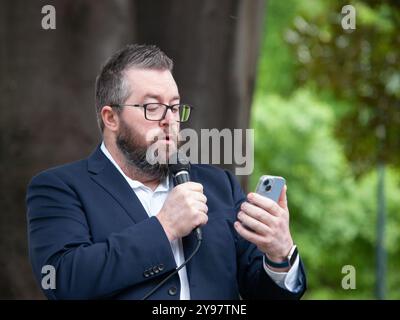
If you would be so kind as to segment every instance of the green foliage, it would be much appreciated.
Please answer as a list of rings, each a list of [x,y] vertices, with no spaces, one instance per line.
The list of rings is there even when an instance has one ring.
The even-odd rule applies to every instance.
[[[252,124],[255,130],[255,171],[251,178],[251,188],[254,189],[259,176],[263,174],[281,175],[287,179],[289,204],[291,216],[291,231],[304,259],[309,277],[309,290],[305,298],[330,299],[370,299],[374,298],[375,254],[374,250],[376,210],[376,174],[371,172],[361,179],[356,180],[344,155],[343,149],[334,136],[335,117],[334,106],[325,104],[307,90],[297,90],[291,98],[285,98],[272,94],[257,97],[253,107]],[[400,280],[399,272],[400,260],[394,258],[400,256],[399,236],[400,218],[398,213],[400,206],[400,177],[391,168],[387,176],[388,222],[387,241],[389,256],[389,298],[400,298],[398,287]],[[344,290],[341,286],[343,275],[341,271],[344,265],[354,265],[357,273],[357,290]]]
[[[365,173],[374,168],[378,161],[388,164],[400,165],[400,50],[400,39],[398,32],[400,25],[400,3],[393,1],[341,1],[327,2],[325,11],[318,14],[305,12],[295,18],[292,27],[286,34],[286,39],[292,47],[297,68],[296,74],[298,82],[302,84],[312,82],[317,88],[328,90],[338,98],[348,100],[354,106],[336,122],[336,134],[343,144],[345,153],[357,175]],[[357,12],[356,29],[351,32],[343,30],[341,23],[342,16],[341,9],[344,4],[352,4]]]
[[[376,250],[377,182],[376,165],[378,161],[386,162],[385,196],[387,209],[385,243],[387,254],[387,299],[400,299],[400,232],[400,172],[400,94],[399,51],[400,3],[396,0],[321,1],[317,0],[269,0],[251,124],[255,129],[255,170],[250,180],[252,190],[261,174],[281,175],[287,179],[292,233],[305,262],[309,281],[308,299],[373,299],[376,279]],[[341,7],[346,4],[354,4],[357,14],[357,30],[347,33],[341,27]],[[356,290],[344,290],[341,285],[344,275],[341,270],[346,264],[356,267]]]
[[[261,95],[272,92],[284,95],[290,94],[296,88],[295,75],[296,61],[291,53],[291,49],[286,43],[284,36],[296,15],[302,12],[311,13],[315,15],[326,11],[326,3],[319,0],[299,1],[295,0],[277,1],[272,1],[267,1],[266,16],[264,23],[264,35],[262,41],[261,54],[259,58],[257,82],[255,91],[255,95]]]
[[[261,54],[259,59],[257,83],[255,95],[262,95],[268,92],[274,92],[284,94],[290,93],[294,87],[294,73],[295,61],[293,61],[289,47],[285,43],[283,36],[285,29],[291,22],[295,16],[296,12],[296,7],[297,1],[293,0],[285,1],[267,1],[267,14],[264,25],[264,34],[261,51],[262,53],[267,52],[270,54]]]

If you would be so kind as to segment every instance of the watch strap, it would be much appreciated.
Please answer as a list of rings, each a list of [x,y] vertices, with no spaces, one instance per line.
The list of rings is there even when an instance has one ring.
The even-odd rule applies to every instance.
[[[293,245],[285,261],[281,262],[278,263],[273,261],[268,258],[267,254],[264,255],[265,260],[268,265],[275,268],[286,268],[292,266],[296,260],[296,259],[298,255],[298,250],[296,245]]]

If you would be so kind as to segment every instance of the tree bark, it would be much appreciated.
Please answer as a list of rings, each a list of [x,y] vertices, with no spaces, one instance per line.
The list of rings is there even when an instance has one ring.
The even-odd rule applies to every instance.
[[[247,129],[249,124],[249,118],[263,22],[264,12],[264,0],[247,1],[231,0],[205,0],[201,1],[191,0],[149,1],[137,0],[138,41],[159,45],[175,61],[174,75],[184,101],[193,104],[196,108],[188,125],[199,133],[201,129],[212,128],[222,129],[226,128]],[[246,177],[242,175],[242,186],[246,187]],[[221,165],[232,170],[235,165]]]
[[[103,61],[119,47],[134,40],[133,9],[132,2],[127,0],[111,1],[103,1],[63,0],[51,1],[56,10],[56,30],[43,30],[41,24],[43,16],[41,9],[49,1],[32,1],[15,0],[0,2],[1,19],[0,52],[0,184],[1,195],[0,206],[3,212],[0,216],[0,298],[43,298],[34,279],[27,257],[27,248],[25,208],[25,197],[26,187],[31,177],[38,172],[49,167],[86,157],[100,140],[95,118],[94,95],[94,83],[96,75]]]

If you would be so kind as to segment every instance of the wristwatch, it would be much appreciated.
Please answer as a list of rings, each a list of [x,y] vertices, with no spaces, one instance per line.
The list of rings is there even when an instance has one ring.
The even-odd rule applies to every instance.
[[[264,255],[266,263],[270,266],[276,268],[284,268],[291,267],[294,263],[295,262],[298,255],[298,250],[296,245],[293,245],[285,261],[279,263],[271,261],[267,256],[266,254]]]

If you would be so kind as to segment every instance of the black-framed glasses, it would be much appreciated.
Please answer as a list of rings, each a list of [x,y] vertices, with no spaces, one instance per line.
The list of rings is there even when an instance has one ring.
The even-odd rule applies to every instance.
[[[122,107],[126,106],[131,107],[142,107],[144,110],[145,119],[152,121],[160,121],[164,119],[169,108],[173,114],[176,118],[176,121],[181,122],[186,122],[189,118],[193,107],[187,104],[178,104],[170,105],[159,103],[148,103],[146,104],[112,104],[111,107]]]

